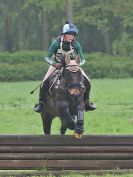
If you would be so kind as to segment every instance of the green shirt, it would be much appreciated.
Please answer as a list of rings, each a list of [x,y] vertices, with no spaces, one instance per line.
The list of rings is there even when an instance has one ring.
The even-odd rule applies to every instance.
[[[60,47],[60,40],[58,39],[54,39],[52,42],[52,43],[49,48],[46,56],[44,57],[45,61],[51,65],[56,63],[55,58],[52,56],[54,55],[58,52],[57,51]],[[85,61],[82,51],[80,44],[78,41],[74,41],[73,44],[74,49],[77,55],[78,53],[80,57],[80,66],[82,66],[85,62]]]

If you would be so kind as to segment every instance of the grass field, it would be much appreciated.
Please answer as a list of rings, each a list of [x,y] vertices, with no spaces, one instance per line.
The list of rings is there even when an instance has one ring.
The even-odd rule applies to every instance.
[[[119,174],[115,175],[108,174],[104,175],[100,176],[101,175],[80,175],[76,173],[74,174],[68,175],[64,175],[62,176],[61,174],[61,177],[133,177],[133,174],[129,174],[117,175]],[[57,175],[55,176],[51,174],[50,176],[31,176],[34,177],[57,177]],[[8,177],[12,177],[14,176],[10,176]],[[1,175],[0,177],[2,177]]]
[[[101,80],[91,80],[92,87],[91,94],[91,99],[97,106],[97,110],[90,112],[85,113],[85,130],[84,134],[133,134],[133,79],[121,79],[117,80],[107,79]],[[30,96],[30,91],[36,87],[40,83],[38,82],[28,81],[30,82],[3,83],[0,83],[0,134],[43,134],[42,125],[41,119],[39,114],[34,112],[33,109],[35,103],[38,102],[38,92]],[[53,121],[52,128],[52,134],[59,134],[60,122],[58,118]],[[73,131],[68,130],[66,134],[73,134]]]
[[[133,134],[133,79],[122,79],[118,80],[105,79],[101,80],[91,80],[92,87],[91,94],[92,101],[97,104],[97,110],[91,112],[85,113],[85,130],[84,134]],[[34,104],[38,101],[38,92],[32,95],[29,94],[31,90],[35,88],[40,82],[34,82],[28,81],[30,82],[3,83],[0,83],[0,134],[43,134],[42,125],[40,115],[33,111]],[[52,134],[59,134],[60,122],[58,118],[54,120],[52,127]],[[124,175],[105,175],[102,177],[132,177],[133,174],[126,174]],[[84,177],[81,175],[73,174],[68,177]],[[73,131],[67,131],[67,134],[73,134]],[[92,175],[89,177],[96,177],[98,176]]]
[[[99,176],[96,175],[92,175],[84,176],[86,175],[82,176],[84,175],[73,174],[71,175],[67,176],[69,175],[64,175],[60,177],[133,177],[133,175],[131,174],[115,175],[108,174],[100,176],[98,175]],[[34,177],[47,177],[45,176],[31,176]],[[49,175],[51,176],[46,176],[49,177],[56,177],[58,176]],[[9,176],[12,177],[14,176]],[[1,175],[1,177],[2,177],[2,176]]]

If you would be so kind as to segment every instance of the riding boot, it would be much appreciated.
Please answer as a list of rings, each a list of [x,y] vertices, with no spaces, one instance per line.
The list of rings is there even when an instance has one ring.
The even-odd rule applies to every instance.
[[[89,98],[91,86],[89,80],[85,78],[85,82],[86,90],[84,94],[84,99],[85,107],[85,111],[91,111],[96,109],[96,105],[89,101]]]
[[[41,113],[43,110],[46,98],[46,94],[48,93],[49,85],[49,83],[47,79],[45,82],[44,81],[40,88],[39,97],[39,103],[35,105],[34,110],[36,112]]]

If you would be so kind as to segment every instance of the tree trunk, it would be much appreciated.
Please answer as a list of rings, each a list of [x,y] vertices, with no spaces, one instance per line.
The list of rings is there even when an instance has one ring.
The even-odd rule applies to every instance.
[[[73,13],[72,0],[67,0],[67,20],[71,22],[73,22]]]
[[[10,31],[10,17],[7,15],[5,23],[5,50],[6,50],[10,52],[12,51],[12,41]]]
[[[26,29],[25,28],[25,23],[24,25],[25,21],[25,18],[23,13],[21,13],[20,16],[21,20],[19,20],[18,24],[19,22],[18,29],[18,49],[21,50],[26,50],[27,49],[27,45],[25,33]]]
[[[48,16],[47,9],[46,11],[43,7],[42,12],[42,49],[46,51],[48,48],[49,40],[49,36],[48,21]]]
[[[107,30],[103,35],[104,37],[105,48],[105,52],[111,54],[112,53],[112,49],[111,44],[109,33]]]

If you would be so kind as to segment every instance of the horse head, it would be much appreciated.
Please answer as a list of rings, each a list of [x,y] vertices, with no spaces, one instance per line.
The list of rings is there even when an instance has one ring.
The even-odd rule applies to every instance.
[[[75,56],[65,55],[64,62],[63,60],[64,64],[64,79],[65,79],[68,90],[71,95],[79,95],[80,93],[80,91],[82,84],[81,85],[82,76],[79,64],[80,63],[80,59],[79,56]]]

